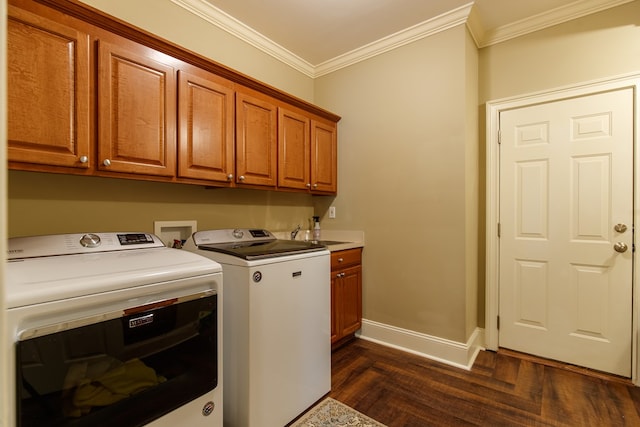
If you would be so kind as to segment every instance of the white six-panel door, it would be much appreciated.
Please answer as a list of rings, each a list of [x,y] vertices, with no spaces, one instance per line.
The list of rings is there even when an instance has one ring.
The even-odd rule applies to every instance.
[[[633,149],[633,90],[628,88],[524,107],[500,112],[499,245],[499,346],[624,376],[631,377],[632,335]]]

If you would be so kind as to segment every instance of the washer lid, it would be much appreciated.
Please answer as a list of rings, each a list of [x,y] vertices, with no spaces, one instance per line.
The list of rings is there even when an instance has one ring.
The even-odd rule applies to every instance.
[[[188,251],[156,246],[152,248],[78,254],[15,259],[7,263],[5,288],[8,308],[12,308],[141,286],[204,276],[222,272],[222,267],[215,261]]]
[[[326,250],[325,245],[310,242],[289,240],[274,240],[262,242],[248,242],[224,244],[207,244],[198,246],[198,249],[223,253],[241,258],[247,260],[257,260],[297,254],[321,251]]]
[[[261,229],[241,229],[216,229],[195,232],[187,242],[185,247],[191,250],[198,249],[222,253],[246,260],[256,260],[327,250],[324,245],[309,241],[279,240],[269,231]]]

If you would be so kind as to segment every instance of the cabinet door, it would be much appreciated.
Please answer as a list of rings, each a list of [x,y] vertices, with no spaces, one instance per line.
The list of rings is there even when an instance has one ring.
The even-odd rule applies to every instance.
[[[337,127],[336,123],[313,120],[311,122],[311,190],[315,192],[330,193],[337,193]]]
[[[236,93],[236,183],[275,187],[277,180],[277,105],[266,96],[251,92],[246,89],[238,89]]]
[[[155,59],[163,56],[158,52],[123,39],[122,43],[112,44],[101,40],[99,46],[99,121],[98,168],[102,171],[107,171],[170,177],[176,175],[176,138],[175,134],[176,112],[176,80],[174,68]]]
[[[203,70],[194,70],[193,73],[179,70],[178,141],[178,177],[210,180],[224,182],[231,182],[234,170],[234,94],[233,83]]]
[[[343,270],[343,275],[341,279],[342,316],[341,333],[344,336],[354,333],[361,327],[362,311],[362,305],[361,266],[356,266]]]
[[[332,271],[330,288],[331,294],[331,325],[330,336],[332,345],[342,337],[340,329],[342,308],[341,307],[341,298],[339,285],[341,283],[338,277],[338,273]]]
[[[85,33],[28,12],[9,6],[7,27],[8,101],[8,161],[88,169],[90,165],[90,145],[89,36]]]
[[[310,186],[310,175],[309,171],[310,167],[310,119],[302,114],[287,110],[283,108],[279,108],[278,123],[278,187],[307,190]]]

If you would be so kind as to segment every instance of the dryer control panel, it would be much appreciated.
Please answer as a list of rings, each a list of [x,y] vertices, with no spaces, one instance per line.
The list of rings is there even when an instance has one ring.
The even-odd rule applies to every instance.
[[[12,260],[38,257],[115,251],[159,247],[164,247],[163,242],[156,236],[152,234],[139,232],[110,232],[108,233],[81,233],[35,236],[9,238],[8,243],[8,259]]]

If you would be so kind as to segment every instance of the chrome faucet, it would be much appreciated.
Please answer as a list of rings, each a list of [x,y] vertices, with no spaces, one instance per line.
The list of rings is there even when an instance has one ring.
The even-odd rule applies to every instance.
[[[296,237],[301,228],[301,226],[299,225],[290,233],[291,236],[291,240],[295,240]]]

